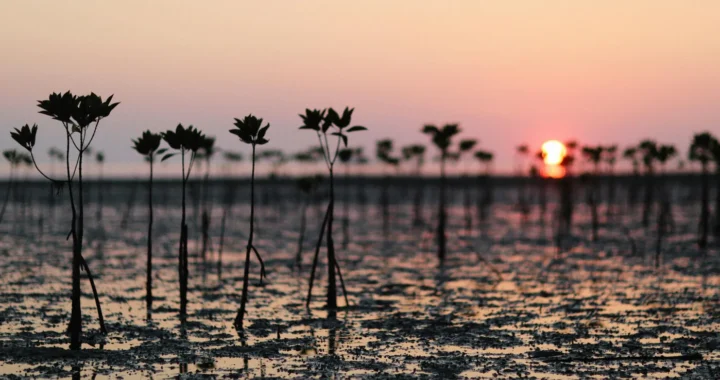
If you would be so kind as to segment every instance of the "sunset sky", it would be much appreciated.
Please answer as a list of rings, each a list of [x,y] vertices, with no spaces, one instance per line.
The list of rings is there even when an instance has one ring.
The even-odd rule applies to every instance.
[[[109,173],[126,174],[142,168],[139,156],[131,148],[130,140],[144,130],[163,131],[182,121],[219,137],[219,147],[247,151],[229,132],[233,119],[253,112],[271,123],[269,147],[296,152],[317,142],[314,134],[297,130],[303,108],[355,106],[355,123],[367,126],[371,131],[354,135],[352,143],[363,145],[374,156],[374,141],[391,137],[399,144],[429,142],[419,131],[424,123],[460,122],[464,136],[480,139],[480,147],[495,152],[498,171],[512,170],[514,146],[526,142],[536,149],[548,139],[627,145],[648,137],[679,146],[684,159],[692,133],[707,130],[720,134],[720,1],[611,0],[607,1],[311,1],[22,1],[3,1],[0,7],[0,122],[7,132],[0,141],[0,149],[15,147],[8,130],[26,123],[39,123],[39,158],[62,138],[60,125],[37,113],[36,101],[54,91],[95,92],[104,96],[112,94],[122,103],[102,125],[94,146],[106,152]]]

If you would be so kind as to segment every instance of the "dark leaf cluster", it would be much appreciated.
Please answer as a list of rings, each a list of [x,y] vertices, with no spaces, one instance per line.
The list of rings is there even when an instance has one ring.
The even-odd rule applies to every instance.
[[[73,124],[81,129],[98,122],[103,118],[109,116],[112,111],[119,103],[112,103],[113,94],[104,101],[101,97],[92,92],[90,95],[77,96],[68,91],[64,94],[52,93],[47,100],[39,100],[38,105],[41,109],[40,113],[51,117],[64,123]]]
[[[15,128],[15,131],[10,133],[12,138],[28,151],[31,151],[35,144],[37,131],[38,128],[36,124],[31,127],[27,124],[19,128]]]
[[[162,139],[162,135],[160,134],[153,133],[148,130],[144,132],[139,138],[132,141],[134,145],[133,148],[139,153],[144,156],[148,156],[154,153],[158,149]]]
[[[230,130],[229,132],[238,136],[245,143],[253,145],[263,145],[270,141],[265,138],[265,134],[270,126],[269,122],[263,127],[263,119],[255,117],[255,116],[251,114],[246,116],[241,120],[236,118],[234,123],[235,129]]]

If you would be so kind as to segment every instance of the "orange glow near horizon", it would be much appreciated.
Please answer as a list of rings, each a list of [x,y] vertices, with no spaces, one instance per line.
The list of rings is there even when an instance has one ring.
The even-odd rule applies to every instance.
[[[561,165],[560,165],[567,154],[567,149],[563,143],[557,140],[549,140],[542,144],[541,149],[545,165],[544,176],[551,178],[562,178],[565,174],[565,168]]]
[[[566,172],[564,167],[560,165],[546,165],[544,172],[544,176],[550,178],[560,178],[564,177]]]
[[[551,140],[544,142],[541,148],[543,155],[543,159],[545,164],[549,166],[555,166],[560,164],[567,153],[567,150],[564,144],[557,140]]]

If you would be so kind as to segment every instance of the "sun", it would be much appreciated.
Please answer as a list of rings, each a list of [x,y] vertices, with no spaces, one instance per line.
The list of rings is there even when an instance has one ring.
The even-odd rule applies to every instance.
[[[543,156],[543,160],[546,165],[551,166],[555,166],[561,164],[563,160],[567,153],[567,150],[564,144],[559,141],[555,140],[549,140],[542,144],[541,149]]]

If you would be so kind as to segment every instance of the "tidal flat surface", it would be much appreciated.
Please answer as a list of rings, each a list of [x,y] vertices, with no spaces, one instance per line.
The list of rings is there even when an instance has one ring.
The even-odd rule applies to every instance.
[[[473,207],[473,224],[468,230],[459,192],[449,211],[448,258],[443,268],[438,267],[433,236],[435,204],[429,197],[423,208],[426,226],[412,226],[412,205],[399,199],[392,203],[389,230],[384,234],[382,213],[373,198],[367,206],[351,203],[348,242],[344,247],[342,197],[336,209],[335,240],[350,304],[339,298],[340,308],[334,316],[324,308],[327,271],[323,249],[310,308],[305,307],[309,275],[325,202],[309,206],[302,269],[294,268],[300,221],[300,202],[291,201],[259,206],[255,244],[264,258],[268,276],[261,286],[257,262],[253,257],[245,334],[239,337],[232,325],[240,300],[250,205],[240,200],[231,209],[224,243],[222,273],[216,269],[220,222],[224,207],[214,202],[210,230],[212,247],[205,264],[200,257],[199,212],[189,205],[190,290],[187,320],[181,323],[178,314],[177,252],[180,208],[168,201],[156,205],[154,255],[154,304],[150,320],[145,307],[145,276],[147,213],[144,196],[139,190],[136,199],[108,196],[99,221],[94,203],[87,204],[85,257],[95,277],[109,334],[100,334],[90,286],[83,273],[83,351],[71,352],[66,331],[70,315],[71,242],[67,241],[67,206],[57,204],[53,220],[46,204],[22,207],[12,203],[0,230],[0,378],[44,377],[75,378],[192,378],[208,375],[220,378],[546,378],[550,379],[647,377],[712,379],[720,377],[720,258],[716,247],[703,252],[695,248],[699,204],[686,202],[673,206],[675,227],[663,244],[661,266],[655,269],[655,227],[642,228],[640,210],[617,204],[617,215],[607,220],[603,203],[599,241],[591,242],[589,209],[578,201],[575,227],[567,249],[558,254],[553,244],[554,202],[543,217],[535,204],[525,221],[509,195],[499,198],[481,228]],[[129,216],[125,205],[133,203]],[[43,215],[42,235],[39,219]]]

